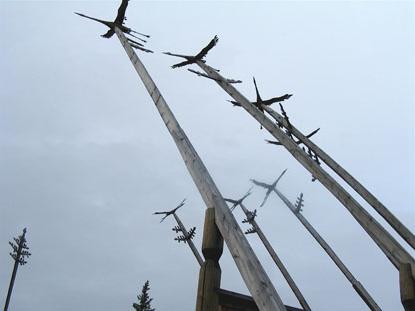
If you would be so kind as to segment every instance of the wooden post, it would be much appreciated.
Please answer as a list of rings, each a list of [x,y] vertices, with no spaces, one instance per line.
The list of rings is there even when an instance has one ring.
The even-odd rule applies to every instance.
[[[219,86],[223,89],[263,126],[272,135],[290,152],[295,159],[299,162],[316,178],[343,204],[378,246],[398,270],[401,263],[411,263],[412,272],[415,276],[415,261],[411,256],[380,224],[332,177],[326,172],[312,159],[287,135],[277,126],[263,113],[262,113],[253,105],[234,87],[230,84],[216,71],[209,66],[199,60],[197,63],[208,75],[214,79]]]
[[[308,147],[324,162],[368,203],[375,209],[404,240],[413,248],[415,248],[415,236],[405,225],[401,223],[399,219],[390,212],[378,199],[361,184],[332,158],[291,124],[291,131],[302,143]],[[278,113],[270,107],[262,105],[263,109],[272,116],[277,121],[281,123],[286,127],[288,126],[287,121]]]
[[[381,311],[381,309],[359,281],[355,278],[345,265],[336,254],[332,248],[328,244],[312,226],[307,220],[296,208],[279,190],[275,188],[274,191],[291,211],[309,232],[320,245],[333,261],[336,265],[341,271],[352,285],[355,290],[364,301],[371,310],[376,311]]]
[[[260,310],[286,310],[281,300],[274,287],[232,214],[218,189],[202,161],[183,130],[180,126],[154,82],[144,66],[128,42],[124,34],[115,26],[116,33],[128,56],[150,95],[177,147],[180,152],[189,172],[203,199],[207,207],[214,207],[215,211],[216,223],[223,237],[244,281]]]
[[[192,240],[190,238],[184,242],[189,245],[189,246],[191,250],[196,258],[200,266],[202,266],[203,262],[204,262],[202,258],[196,248]],[[188,238],[189,234],[185,227],[176,213],[173,214],[173,215],[180,229],[184,236]]]
[[[412,275],[411,270],[411,266],[408,264],[402,264],[399,271],[400,289],[401,300],[404,307],[406,311],[415,311],[415,281]]]
[[[202,252],[205,258],[205,260],[200,270],[196,306],[196,311],[219,311],[219,301],[218,290],[220,289],[221,273],[221,269],[219,263],[219,258],[221,257],[223,250],[223,239],[215,223],[215,208],[207,208],[205,214],[205,220],[203,233]]]
[[[239,203],[248,220],[263,243],[268,252],[286,280],[303,309],[307,311],[311,311],[311,309],[295,282],[290,275],[288,271],[269,242],[257,223],[254,218],[250,219],[252,215],[248,209],[247,209],[243,203]]]
[[[25,227],[22,234],[18,238],[14,238],[16,245],[9,241],[9,243],[13,250],[10,254],[14,260],[14,264],[11,278],[6,299],[4,307],[4,311],[7,311],[8,309],[12,293],[17,272],[19,265],[23,265],[27,263],[24,258],[32,255],[28,252],[28,248],[26,244],[26,239],[25,237],[27,229]]]

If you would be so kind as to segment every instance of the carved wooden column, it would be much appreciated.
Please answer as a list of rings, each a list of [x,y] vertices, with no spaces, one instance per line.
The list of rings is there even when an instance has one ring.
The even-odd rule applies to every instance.
[[[219,258],[221,257],[223,250],[223,239],[215,223],[215,208],[207,208],[205,214],[205,220],[203,233],[202,252],[205,258],[205,260],[200,270],[196,305],[196,311],[219,311],[219,300],[218,291],[220,287],[221,275],[221,269],[219,265]]]
[[[412,275],[411,266],[408,262],[404,264],[401,264],[399,271],[400,288],[401,300],[404,307],[406,311],[415,311],[415,281]]]

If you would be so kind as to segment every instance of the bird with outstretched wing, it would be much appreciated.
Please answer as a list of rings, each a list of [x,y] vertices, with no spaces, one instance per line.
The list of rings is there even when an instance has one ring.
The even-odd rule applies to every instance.
[[[166,215],[161,219],[160,223],[169,216],[174,214],[179,208],[183,206],[186,199],[183,199],[183,200],[178,206],[173,209],[169,211],[158,212],[154,212],[153,215]]]
[[[208,51],[214,47],[218,41],[218,38],[215,34],[215,37],[210,41],[208,45],[203,48],[197,55],[193,56],[177,54],[172,53],[168,52],[164,52],[162,53],[167,55],[184,58],[187,60],[180,63],[175,64],[171,67],[174,68],[172,69],[185,66],[196,62],[199,61],[206,62],[202,59],[207,55]]]

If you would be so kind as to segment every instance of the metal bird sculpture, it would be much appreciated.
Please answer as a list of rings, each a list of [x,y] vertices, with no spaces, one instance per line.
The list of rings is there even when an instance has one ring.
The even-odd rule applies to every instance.
[[[278,97],[275,97],[267,100],[263,100],[260,95],[258,89],[255,78],[253,76],[254,87],[255,85],[256,95],[257,97],[255,102],[251,102],[251,104],[255,106],[262,112],[264,112],[264,111],[261,106],[262,105],[270,106],[271,104],[284,101],[288,99],[293,95],[291,94],[286,94],[282,96]],[[240,106],[242,105],[238,102],[234,101],[229,101],[235,106]]]
[[[313,131],[307,135],[305,137],[309,138],[316,134],[320,129],[321,128],[317,128],[317,129]],[[280,142],[276,141],[269,140],[265,140],[267,143],[277,145],[283,145]],[[293,141],[298,145],[302,143],[302,141],[298,140],[296,141]]]
[[[175,68],[181,67],[195,63],[198,61],[206,62],[203,59],[211,49],[215,46],[218,41],[218,38],[215,34],[215,37],[210,41],[208,45],[201,50],[197,55],[193,56],[177,54],[172,53],[168,52],[163,52],[163,54],[184,58],[187,60],[185,61],[175,64],[171,67],[174,69]]]
[[[248,191],[243,197],[238,200],[228,199],[230,198],[224,198],[224,200],[233,204],[230,209],[232,212],[237,206],[242,204],[243,200],[251,194],[251,191],[253,187],[251,187]]]
[[[124,22],[126,19],[125,15],[129,0],[123,0],[118,10],[117,16],[114,21],[108,21],[99,19],[85,15],[84,14],[75,12],[78,15],[82,17],[96,21],[108,27],[110,29],[104,34],[100,37],[107,38],[111,38],[115,33],[115,27],[117,27],[123,32],[141,41],[146,42],[147,41],[132,34],[137,34],[144,37],[148,38],[151,36],[136,31],[132,29],[125,26]],[[143,50],[144,52],[151,52],[153,51],[142,48],[142,44],[137,42],[133,42],[132,46],[137,49]],[[129,41],[133,41],[130,38]]]
[[[169,216],[174,214],[179,208],[183,206],[186,199],[182,199],[184,200],[175,208],[169,211],[160,212],[156,212],[152,214],[155,215],[161,215],[159,214],[166,215],[161,219],[160,223]]]
[[[264,188],[267,189],[264,200],[263,201],[260,206],[261,207],[264,205],[272,191],[274,191],[278,182],[285,173],[288,170],[286,169],[285,169],[273,184],[265,184],[267,183],[260,182],[254,179],[250,179],[252,183],[253,183],[256,185]]]

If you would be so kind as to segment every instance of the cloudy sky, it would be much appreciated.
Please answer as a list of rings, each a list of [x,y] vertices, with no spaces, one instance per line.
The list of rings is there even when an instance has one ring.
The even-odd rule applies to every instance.
[[[153,211],[171,209],[185,197],[188,203],[178,212],[186,226],[197,226],[196,245],[200,246],[205,206],[155,108],[116,37],[109,40],[98,37],[107,31],[104,26],[74,15],[75,11],[106,19],[114,19],[119,1],[0,1],[0,34],[1,40],[0,79],[0,293],[5,298],[12,268],[8,242],[26,226],[28,243],[33,254],[27,265],[19,269],[10,310],[129,310],[145,280],[150,280],[153,305],[158,310],[193,310],[195,303],[198,273],[198,264],[188,248],[174,241],[173,218],[161,223]],[[157,53],[142,55],[142,59],[224,195],[238,198],[250,188],[249,177],[271,183],[286,167],[287,172],[279,187],[293,202],[300,192],[304,192],[305,204],[303,214],[329,243],[384,310],[404,310],[400,304],[397,271],[342,205],[318,182],[312,183],[310,175],[284,149],[265,144],[264,139],[272,138],[247,113],[225,102],[229,97],[212,81],[197,77],[183,69],[170,69],[177,59],[163,55],[161,50],[193,55],[217,33],[221,41],[208,55],[208,62],[228,77],[244,80],[238,89],[249,98],[255,98],[252,76],[256,77],[263,99],[293,92],[285,107],[293,123],[304,132],[322,128],[313,140],[359,180],[411,229],[415,232],[415,152],[414,122],[415,78],[415,6],[413,2],[237,2],[157,1],[147,2],[131,0],[127,11],[128,25],[152,36],[147,46]],[[318,310],[367,310],[365,305],[327,256],[280,200],[274,196],[258,212],[258,221],[313,309]],[[299,305],[256,236],[250,235],[248,239],[286,305]],[[221,259],[222,288],[248,294],[247,289],[226,249]],[[264,195],[263,189],[256,189],[246,202],[249,209],[257,208]],[[236,210],[235,217],[242,221],[242,213]],[[379,219],[373,210],[365,204],[369,212]]]

